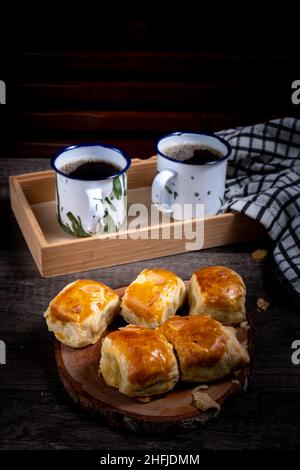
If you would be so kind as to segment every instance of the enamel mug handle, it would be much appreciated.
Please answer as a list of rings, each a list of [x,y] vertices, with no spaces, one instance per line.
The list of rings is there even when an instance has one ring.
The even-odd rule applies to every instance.
[[[104,212],[102,199],[103,197],[102,189],[98,188],[94,188],[96,189],[90,189],[86,190],[86,193],[88,197],[89,207],[89,213],[91,221],[89,225],[89,228],[90,232],[95,233],[98,220],[103,218]]]
[[[169,214],[173,212],[172,209],[166,209],[167,203],[166,192],[167,194],[166,186],[170,179],[177,175],[175,172],[167,169],[160,172],[156,175],[153,181],[152,186],[152,203],[160,205],[160,210],[164,213]]]

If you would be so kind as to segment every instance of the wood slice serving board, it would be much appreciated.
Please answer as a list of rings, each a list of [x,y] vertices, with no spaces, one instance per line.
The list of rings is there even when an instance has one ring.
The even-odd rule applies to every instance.
[[[128,397],[106,384],[103,378],[98,376],[102,339],[95,344],[81,349],[70,348],[56,341],[55,350],[57,366],[62,383],[73,400],[86,410],[104,418],[109,424],[122,429],[129,429],[141,433],[151,433],[181,432],[194,429],[198,424],[203,424],[218,414],[220,410],[209,410],[205,412],[200,410],[195,406],[192,393],[199,384],[193,383],[179,383],[167,394],[155,397],[148,401]],[[249,371],[249,367],[247,367],[222,380],[209,385],[208,389],[202,390],[207,394],[223,408],[228,399],[237,396],[238,392],[246,390]],[[252,344],[251,327],[237,329],[237,334],[239,341],[247,345],[250,358],[252,351]],[[121,326],[119,317],[104,334],[103,337],[111,331]],[[123,295],[125,287],[115,289],[119,296]]]

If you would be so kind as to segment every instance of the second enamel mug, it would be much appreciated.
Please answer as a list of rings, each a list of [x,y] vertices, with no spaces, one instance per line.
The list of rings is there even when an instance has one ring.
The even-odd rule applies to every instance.
[[[188,219],[197,217],[197,205],[204,205],[204,215],[214,215],[218,213],[223,203],[226,176],[227,160],[231,153],[231,147],[224,139],[214,134],[186,132],[176,132],[161,138],[156,145],[157,161],[157,174],[153,181],[152,188],[152,202],[158,206],[162,212],[169,214],[176,220]]]

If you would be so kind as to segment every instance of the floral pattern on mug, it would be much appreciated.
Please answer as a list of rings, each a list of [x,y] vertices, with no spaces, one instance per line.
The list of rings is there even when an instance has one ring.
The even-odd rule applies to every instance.
[[[57,218],[60,225],[68,234],[78,237],[85,238],[96,234],[98,235],[118,232],[122,226],[127,216],[127,176],[126,171],[130,165],[130,159],[119,150],[113,147],[98,145],[93,146],[85,146],[72,147],[60,153],[55,159],[62,157],[62,162],[58,162],[61,166],[67,162],[72,161],[74,151],[77,152],[75,156],[79,161],[90,158],[113,162],[120,170],[118,174],[105,178],[97,180],[86,180],[70,176],[62,172],[54,159],[52,166],[56,171],[56,184]],[[86,153],[93,153],[90,157]]]

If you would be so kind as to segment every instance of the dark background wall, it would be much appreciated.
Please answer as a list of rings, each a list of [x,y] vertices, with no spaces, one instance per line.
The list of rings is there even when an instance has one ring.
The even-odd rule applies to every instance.
[[[80,142],[100,141],[120,146],[134,157],[151,155],[154,150],[154,141],[165,133],[180,130],[216,131],[225,128],[249,124],[287,115],[298,115],[299,109],[291,103],[291,84],[299,75],[299,58],[298,41],[300,28],[295,26],[249,23],[220,24],[213,28],[205,18],[190,14],[185,17],[181,12],[175,17],[154,14],[150,12],[139,14],[121,14],[117,17],[89,13],[74,21],[62,19],[45,6],[41,18],[19,18],[16,35],[12,32],[1,41],[2,61],[0,80],[5,78],[7,85],[7,105],[1,108],[2,143],[0,156],[31,157],[49,157],[62,146]]]

